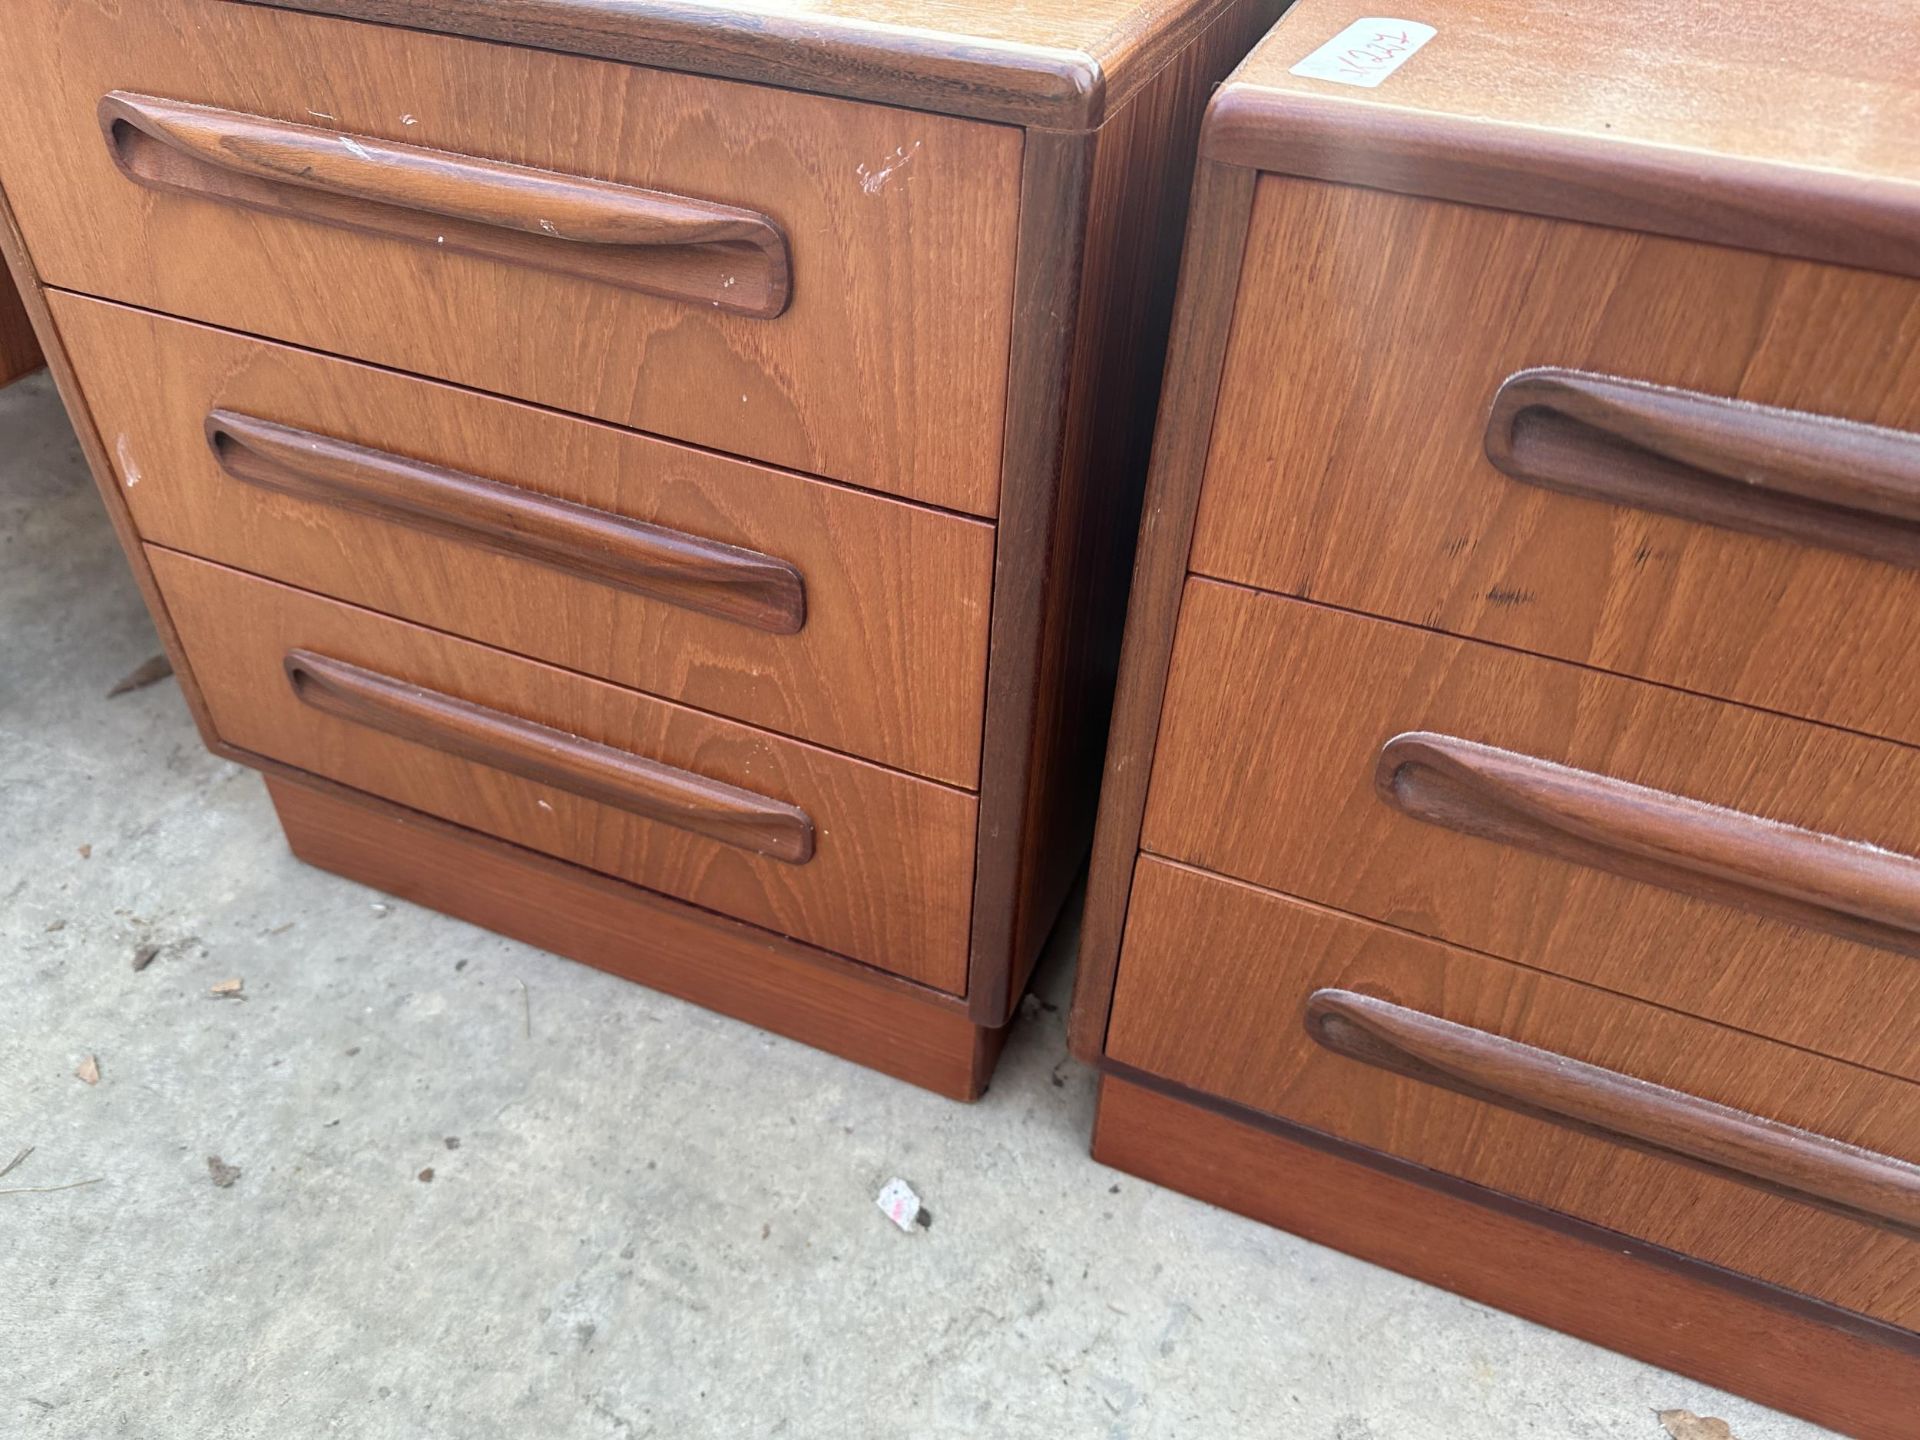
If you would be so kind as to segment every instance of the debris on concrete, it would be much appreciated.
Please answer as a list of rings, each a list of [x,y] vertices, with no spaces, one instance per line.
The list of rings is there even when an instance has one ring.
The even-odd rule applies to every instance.
[[[393,908],[391,904],[381,901],[370,902],[370,908],[378,918],[384,918],[391,913]]]
[[[137,973],[145,970],[159,954],[161,946],[151,943],[143,943],[135,948],[131,961],[131,968]]]
[[[460,1138],[456,1136],[446,1136],[444,1140],[445,1147],[450,1151],[456,1150],[460,1148],[461,1142]]]
[[[243,999],[244,980],[239,978],[231,978],[217,983],[210,988],[209,993],[211,997],[224,998]]]
[[[77,846],[78,855],[83,859],[90,859],[93,847],[90,843]]]
[[[100,1071],[97,1059],[94,1055],[88,1054],[83,1060],[74,1073],[81,1080],[90,1086],[97,1085],[100,1079]]]
[[[1737,1440],[1726,1421],[1713,1417],[1704,1418],[1682,1409],[1656,1411],[1656,1418],[1672,1440]]]
[[[418,1172],[417,1178],[420,1182],[427,1183],[431,1183],[435,1177],[435,1170],[431,1167],[426,1167]]]
[[[63,918],[59,918],[48,923],[44,928],[45,933],[53,933],[66,929],[67,921]]]
[[[214,1154],[206,1158],[207,1166],[212,1184],[217,1188],[230,1189],[242,1173],[240,1167],[230,1165]]]
[[[112,698],[150,686],[174,674],[170,661],[163,655],[155,655],[144,662],[117,682],[106,692],[107,698]]]
[[[923,1208],[920,1198],[902,1178],[894,1177],[884,1185],[876,1198],[876,1203],[885,1215],[903,1232],[912,1233]]]
[[[17,1168],[32,1154],[35,1147],[28,1145],[19,1150],[14,1156],[0,1171],[0,1178],[3,1178]]]

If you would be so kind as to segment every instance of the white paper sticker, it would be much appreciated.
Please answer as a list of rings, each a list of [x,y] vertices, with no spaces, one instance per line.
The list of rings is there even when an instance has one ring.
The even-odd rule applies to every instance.
[[[894,1177],[888,1181],[876,1197],[876,1204],[897,1227],[908,1233],[912,1233],[922,1208],[920,1198],[902,1178]]]
[[[1292,75],[1370,88],[1378,86],[1438,33],[1433,26],[1407,20],[1380,18],[1358,19],[1289,70]]]

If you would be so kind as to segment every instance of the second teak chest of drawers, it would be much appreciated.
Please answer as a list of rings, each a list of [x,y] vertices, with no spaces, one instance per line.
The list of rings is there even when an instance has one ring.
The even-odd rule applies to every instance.
[[[1206,126],[1096,844],[1074,1020],[1076,1052],[1105,1066],[1095,1156],[1422,1277],[1876,1440],[1920,1435],[1920,635],[1920,91],[1870,58],[1919,38],[1910,11],[1889,6],[1722,7],[1704,30],[1693,8],[1434,4],[1385,21],[1329,0],[1301,0],[1218,95]]]
[[[263,770],[295,852],[318,864],[962,1096],[975,1096],[1084,848],[1108,692],[1193,138],[1206,93],[1277,13],[1277,3],[949,5],[909,26],[893,7],[851,3],[814,16],[701,5],[35,0],[12,13],[0,63],[6,249],[206,743]]]

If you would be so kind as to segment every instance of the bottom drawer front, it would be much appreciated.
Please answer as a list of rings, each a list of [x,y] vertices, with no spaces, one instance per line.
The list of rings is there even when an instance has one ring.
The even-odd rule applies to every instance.
[[[1114,1061],[1912,1329],[1920,1322],[1920,1086],[1167,862],[1142,856],[1136,872],[1106,1052]]]
[[[799,938],[954,994],[964,991],[974,819],[974,799],[958,791],[156,547],[148,547],[155,573],[220,737],[227,742],[404,805]]]

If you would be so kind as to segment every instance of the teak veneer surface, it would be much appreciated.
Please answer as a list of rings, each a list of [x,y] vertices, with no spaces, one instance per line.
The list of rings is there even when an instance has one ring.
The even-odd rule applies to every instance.
[[[95,415],[114,446],[119,485],[146,540],[966,788],[977,784],[993,543],[987,524],[438,384],[61,293],[49,299]],[[209,446],[204,423],[214,410],[240,413],[655,524],[791,562],[805,584],[805,621],[797,634],[774,633],[397,523],[250,484],[225,473]]]
[[[268,774],[267,785],[295,856],[312,864],[411,901],[761,1026],[959,1100],[981,1095],[1004,1033],[974,1026],[954,1003],[930,1004],[924,991],[886,976],[858,973],[838,957],[620,882],[337,787]]]
[[[1458,1293],[1869,1440],[1910,1440],[1920,1404],[1920,1347],[1888,1326],[1863,1326],[1846,1314],[1686,1258],[1298,1128],[1223,1109],[1199,1096],[1168,1094],[1139,1081],[1108,1076],[1101,1082],[1092,1153],[1104,1163]]]
[[[1531,366],[1566,367],[1911,432],[1909,468],[1920,474],[1920,282],[1633,233],[1267,176],[1259,182],[1247,244],[1253,256],[1316,255],[1313,267],[1250,262],[1238,297],[1190,561],[1195,571],[1920,743],[1920,668],[1909,619],[1920,606],[1920,571],[1818,544],[1813,521],[1789,521],[1800,539],[1774,538],[1560,493],[1501,474],[1487,458],[1488,413],[1502,381]]]
[[[1920,1240],[1682,1163],[1349,1058],[1314,1042],[1302,1021],[1308,996],[1325,987],[1357,992],[1912,1163],[1920,1158],[1920,1087],[1254,888],[1143,856],[1135,884],[1108,1042],[1110,1058],[1170,1080],[1908,1328],[1920,1319]]]
[[[1168,57],[1229,5],[1215,0],[765,0],[719,4],[699,0],[258,0],[278,6],[489,38],[1066,131],[1096,128],[1154,76]]]
[[[0,265],[0,385],[4,385],[37,368],[44,363],[27,314],[18,291],[7,277],[4,267]]]
[[[1145,850],[1858,1063],[1920,1079],[1920,1043],[1910,1019],[1920,1005],[1920,934],[1900,929],[1871,944],[1702,894],[1675,855],[1652,884],[1525,844],[1504,843],[1412,818],[1377,793],[1382,748],[1404,732],[1436,732],[1907,856],[1920,855],[1920,751],[1528,655],[1195,578],[1188,581],[1141,840]]]
[[[542,664],[150,546],[149,559],[223,741],[465,827],[714,909],[948,992],[963,992],[975,802],[969,795]],[[463,758],[302,704],[282,669],[292,651],[309,652],[652,761],[804,811],[813,824],[813,854],[803,863],[790,863]]]
[[[0,138],[0,172],[42,281],[497,392],[974,514],[996,512],[1022,136],[1013,129],[587,59],[209,0],[158,0],[138,6],[74,0],[22,6],[0,51],[0,91],[27,97]],[[116,169],[95,111],[103,96],[128,90],[339,132],[344,156],[357,136],[634,186],[767,214],[791,248],[792,304],[775,319],[758,318],[431,244],[295,216],[315,192],[288,184],[294,216],[140,185]],[[470,200],[462,186],[417,181],[414,206]]]
[[[1437,0],[1410,16],[1436,28],[1433,38],[1372,90],[1288,72],[1364,13],[1345,0],[1302,0],[1221,89],[1202,145],[1207,156],[1246,167],[1920,275],[1920,99],[1905,59],[1920,42],[1920,15],[1907,0],[1798,0],[1792,4],[1718,0],[1675,6],[1664,0],[1625,0],[1602,7],[1543,7],[1531,0]]]

